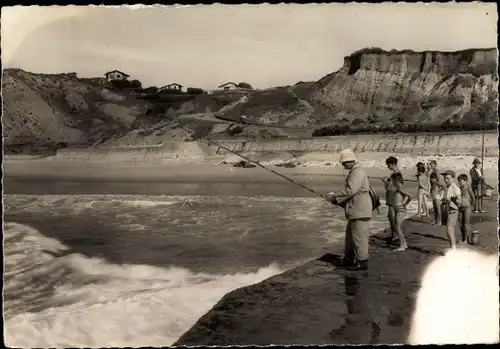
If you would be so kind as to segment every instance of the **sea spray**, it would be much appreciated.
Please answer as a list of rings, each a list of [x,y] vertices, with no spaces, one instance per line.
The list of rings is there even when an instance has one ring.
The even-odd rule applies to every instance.
[[[44,237],[34,229],[24,225],[6,223],[6,236],[25,235],[17,242],[23,244],[23,255],[32,261],[34,255],[44,260],[34,268],[12,277],[24,279],[23,288],[29,290],[34,285],[26,282],[42,277],[49,285],[52,277],[58,277],[57,270],[64,267],[72,273],[52,288],[53,294],[45,299],[45,304],[40,305],[42,310],[33,309],[8,316],[5,320],[5,336],[7,345],[19,347],[50,347],[169,346],[188,329],[223,296],[234,289],[258,282],[283,271],[276,263],[260,269],[254,273],[238,273],[223,275],[191,272],[183,268],[160,268],[143,265],[115,265],[98,258],[89,258],[79,254],[71,254],[61,257],[52,257],[41,250],[43,246],[51,248],[54,253],[68,248]],[[7,300],[5,307],[10,310],[13,304]],[[15,290],[7,287],[6,293],[13,294]],[[11,285],[19,285],[18,280],[11,280]],[[12,269],[12,264],[6,266],[7,270]],[[75,284],[76,279],[80,279],[81,283]],[[24,262],[17,258],[17,263]],[[43,300],[40,294],[39,301]]]
[[[345,227],[343,210],[335,210],[320,198],[165,196],[124,195],[51,195],[47,196],[5,195],[5,222],[19,221],[24,223],[7,225],[5,248],[7,273],[10,277],[5,286],[6,340],[10,346],[39,347],[166,346],[172,344],[226,294],[237,288],[253,284],[328,252],[340,251]],[[373,233],[386,226],[384,207],[381,214],[374,217],[372,224]],[[34,279],[36,292],[31,288]],[[58,239],[47,239],[47,235]]]

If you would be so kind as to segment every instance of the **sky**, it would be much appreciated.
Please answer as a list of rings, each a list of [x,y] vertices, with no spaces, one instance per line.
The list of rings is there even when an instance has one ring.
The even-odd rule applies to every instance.
[[[218,5],[109,7],[71,6],[26,6],[2,7],[1,22],[2,63],[4,68],[13,67],[39,73],[77,72],[80,77],[102,76],[106,71],[118,69],[141,81],[144,86],[162,86],[175,82],[185,86],[213,89],[227,81],[246,82],[257,88],[294,84],[299,81],[313,81],[339,69],[343,63],[343,57],[365,47],[379,47],[389,50],[393,49],[434,50],[451,51],[472,48],[488,48],[497,46],[497,12],[495,3],[402,4],[398,3],[372,4],[345,4]]]

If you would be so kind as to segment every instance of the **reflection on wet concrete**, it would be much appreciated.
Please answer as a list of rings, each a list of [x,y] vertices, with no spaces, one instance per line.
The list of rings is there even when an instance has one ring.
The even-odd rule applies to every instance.
[[[427,267],[447,244],[445,240],[421,236],[422,230],[436,238],[444,234],[443,227],[412,221],[405,221],[404,226],[410,248],[402,253],[395,253],[382,236],[373,236],[370,240],[370,261],[368,273],[347,271],[337,267],[342,259],[340,254],[328,253],[317,259],[257,284],[237,290],[226,296],[174,345],[258,345],[281,344],[285,345],[310,344],[322,345],[329,344],[409,344],[409,335],[412,328],[412,317],[415,312],[417,296],[421,287],[422,276]],[[498,244],[495,225],[485,223],[486,219],[476,227],[482,232],[481,245],[473,248],[488,253],[497,253]],[[239,307],[237,311],[220,312],[217,308],[227,308],[229,303],[245,301],[245,306]],[[222,318],[229,319],[230,329],[224,328],[216,323]],[[430,306],[434,311],[432,302],[442,302],[442,297],[430,299]],[[456,336],[457,328],[449,328],[449,333]],[[447,330],[437,324],[437,330]],[[494,210],[492,204],[487,210]]]
[[[338,343],[340,338],[349,338],[344,344],[378,344],[381,331],[380,327],[376,320],[372,317],[370,310],[372,306],[370,297],[366,289],[367,287],[366,279],[368,275],[365,271],[361,273],[350,273],[344,276],[344,283],[345,303],[347,310],[344,320],[344,324],[338,328],[331,331],[330,338],[333,342]]]

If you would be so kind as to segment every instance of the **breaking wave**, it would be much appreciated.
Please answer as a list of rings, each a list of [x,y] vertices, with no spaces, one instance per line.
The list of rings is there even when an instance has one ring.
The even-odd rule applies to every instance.
[[[235,289],[259,282],[331,249],[342,239],[345,222],[342,210],[335,210],[316,198],[161,196],[154,197],[139,195],[54,195],[50,196],[6,195],[4,199],[5,214],[4,237],[5,270],[4,289],[5,338],[8,345],[18,347],[112,347],[167,346],[172,344],[227,293]],[[386,227],[384,206],[372,222],[372,232]],[[97,247],[104,254],[90,253]],[[412,202],[408,215],[416,210]],[[109,254],[115,254],[119,259],[109,258]]]
[[[224,275],[197,273],[192,273],[188,269],[172,267],[162,268],[143,265],[111,264],[99,258],[89,258],[79,254],[67,253],[68,248],[56,240],[47,238],[31,227],[15,223],[6,223],[4,227],[5,243],[5,337],[7,345],[18,347],[42,347],[167,346],[172,344],[221,298],[231,290],[258,282],[283,271],[275,264],[260,269],[256,272]]]

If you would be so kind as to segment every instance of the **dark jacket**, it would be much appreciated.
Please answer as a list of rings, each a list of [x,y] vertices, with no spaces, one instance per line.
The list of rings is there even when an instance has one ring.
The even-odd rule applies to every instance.
[[[478,174],[474,167],[472,169],[471,167],[470,173],[471,183],[472,187],[476,187],[481,185],[485,182],[484,181],[483,177]]]

